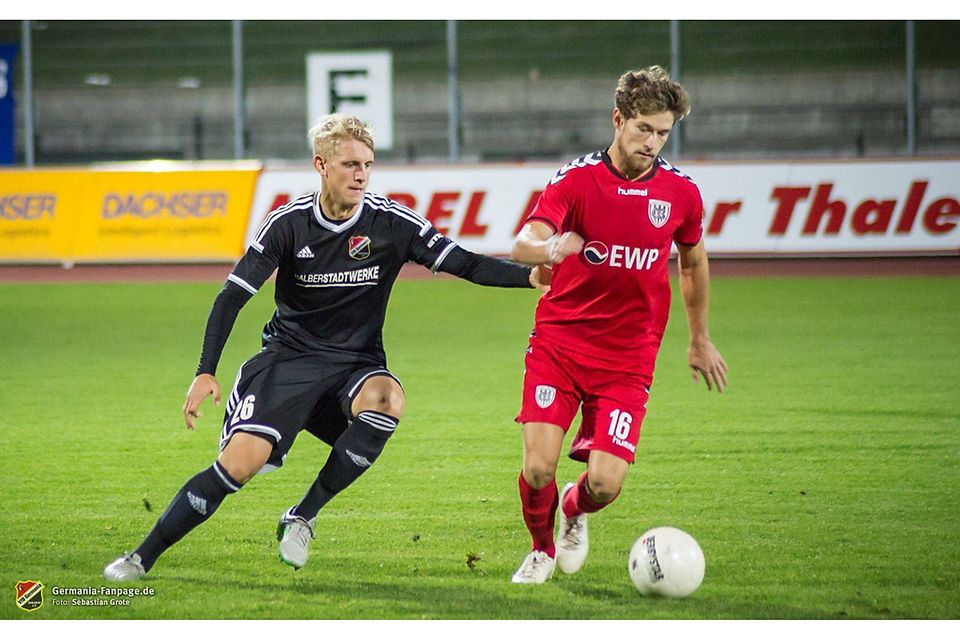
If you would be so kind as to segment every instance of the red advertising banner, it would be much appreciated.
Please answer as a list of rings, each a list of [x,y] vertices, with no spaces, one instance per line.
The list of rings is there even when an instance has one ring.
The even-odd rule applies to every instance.
[[[704,199],[704,239],[711,254],[756,256],[839,255],[960,255],[960,159],[905,160],[880,161],[682,163],[679,168],[698,184]],[[377,166],[369,190],[393,198],[429,219],[437,228],[470,250],[491,254],[508,254],[514,235],[544,187],[563,163],[401,167]],[[294,197],[319,188],[320,178],[307,164],[307,168],[267,167],[259,179],[247,232],[249,238],[265,215],[273,208]]]

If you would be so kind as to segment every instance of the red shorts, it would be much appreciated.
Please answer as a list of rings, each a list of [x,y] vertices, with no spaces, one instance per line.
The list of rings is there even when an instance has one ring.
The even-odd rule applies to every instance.
[[[555,424],[567,432],[578,410],[582,407],[582,419],[580,427],[571,445],[570,458],[586,462],[591,449],[604,451],[633,463],[653,376],[650,372],[613,368],[610,363],[602,363],[585,356],[563,352],[555,346],[533,336],[525,358],[522,405],[516,421],[522,424],[536,422]]]

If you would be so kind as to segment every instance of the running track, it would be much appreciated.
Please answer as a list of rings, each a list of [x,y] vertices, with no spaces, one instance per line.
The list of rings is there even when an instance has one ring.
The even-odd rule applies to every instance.
[[[854,258],[779,258],[767,259],[713,258],[710,263],[711,277],[852,277],[925,276],[960,277],[960,255],[940,257]],[[58,265],[0,265],[0,283],[111,282],[159,282],[180,281],[185,282],[224,281],[232,268],[232,264],[150,264],[146,265],[78,265],[68,269]],[[418,265],[409,264],[401,272],[401,278],[425,278],[432,277],[429,271]],[[671,273],[675,273],[676,265],[671,261]]]

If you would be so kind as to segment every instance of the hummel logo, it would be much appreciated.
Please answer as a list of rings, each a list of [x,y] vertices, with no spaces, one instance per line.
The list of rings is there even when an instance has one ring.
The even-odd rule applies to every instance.
[[[202,515],[207,515],[207,504],[206,500],[197,496],[191,492],[187,492],[187,498],[192,508],[196,511]]]
[[[345,451],[348,456],[352,460],[354,464],[360,467],[365,468],[370,467],[372,464],[368,459],[363,456],[354,453],[347,449]]]
[[[297,258],[313,258],[315,257],[313,253],[308,246],[304,246],[296,255]]]
[[[637,196],[647,196],[648,192],[647,189],[625,189],[618,186],[617,191],[618,195]]]

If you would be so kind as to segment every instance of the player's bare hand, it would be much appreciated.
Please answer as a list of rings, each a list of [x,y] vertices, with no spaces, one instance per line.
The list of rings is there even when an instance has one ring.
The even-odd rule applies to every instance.
[[[552,268],[548,265],[537,265],[532,268],[529,277],[531,285],[543,293],[549,292],[552,278]]]
[[[688,363],[691,368],[694,383],[698,383],[700,375],[702,376],[707,386],[708,391],[714,388],[721,394],[727,385],[727,364],[711,341],[708,340],[691,344],[688,350]]]
[[[566,232],[558,236],[552,236],[548,241],[548,249],[549,265],[557,264],[561,262],[569,256],[579,254],[584,245],[584,240],[580,235],[575,232]]]
[[[184,417],[187,429],[191,430],[195,430],[195,420],[203,416],[199,409],[200,405],[207,396],[213,395],[215,404],[219,406],[221,401],[221,392],[219,384],[214,376],[209,374],[200,374],[194,380],[188,390],[186,399],[183,408]]]

